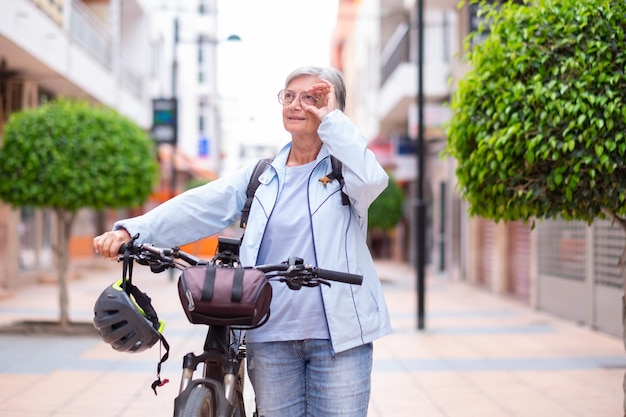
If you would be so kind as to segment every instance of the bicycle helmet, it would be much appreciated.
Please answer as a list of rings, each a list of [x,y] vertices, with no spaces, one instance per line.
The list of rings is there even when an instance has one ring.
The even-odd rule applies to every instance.
[[[150,298],[133,285],[127,282],[131,286],[130,295],[122,288],[122,278],[120,280],[106,288],[95,302],[93,323],[101,338],[114,349],[121,352],[139,353],[151,347],[162,338],[162,333],[164,326],[163,321],[159,320],[150,303]]]

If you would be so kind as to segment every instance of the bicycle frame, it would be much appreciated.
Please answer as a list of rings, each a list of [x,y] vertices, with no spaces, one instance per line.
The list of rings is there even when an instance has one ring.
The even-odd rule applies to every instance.
[[[191,391],[199,385],[203,385],[211,390],[215,406],[215,417],[231,417],[235,409],[239,407],[237,416],[245,417],[245,411],[243,401],[243,388],[245,348],[240,331],[231,329],[230,326],[209,326],[205,340],[203,352],[197,355],[192,352],[186,354],[183,359],[183,368],[180,386],[179,395],[175,400],[174,411],[174,417],[181,415],[188,401]],[[204,364],[203,377],[194,379],[194,375],[199,364]]]

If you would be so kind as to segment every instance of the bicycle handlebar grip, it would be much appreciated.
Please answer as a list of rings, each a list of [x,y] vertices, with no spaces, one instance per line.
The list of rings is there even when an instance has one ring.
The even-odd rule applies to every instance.
[[[130,252],[134,254],[134,253],[138,252],[139,248],[138,246],[134,245],[132,241],[127,243],[122,243],[119,249],[118,250],[118,254],[121,255],[125,254],[126,250],[130,250]]]
[[[289,265],[285,263],[281,263],[283,264],[274,264],[258,265],[254,267],[253,268],[261,271],[265,273],[277,271],[285,271],[289,269]]]
[[[320,278],[355,285],[361,285],[363,279],[362,275],[348,273],[329,270],[325,269],[317,268],[315,270],[316,275]]]

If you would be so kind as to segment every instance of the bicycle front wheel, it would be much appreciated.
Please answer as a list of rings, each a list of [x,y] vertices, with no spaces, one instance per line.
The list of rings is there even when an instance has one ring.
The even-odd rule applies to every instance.
[[[181,417],[216,417],[216,410],[215,403],[212,391],[206,387],[198,384],[189,394],[185,402],[181,407],[178,415]]]

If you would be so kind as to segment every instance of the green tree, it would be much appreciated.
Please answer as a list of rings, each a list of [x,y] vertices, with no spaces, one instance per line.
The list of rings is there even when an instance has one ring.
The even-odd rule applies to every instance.
[[[466,44],[470,70],[459,82],[451,103],[453,115],[448,125],[447,153],[458,161],[457,175],[462,195],[467,199],[471,213],[498,220],[562,217],[590,222],[604,213],[612,216],[625,215],[626,179],[626,103],[625,49],[626,2],[614,0],[534,0],[523,6],[507,1],[499,7],[481,3],[491,31],[483,42],[469,48],[471,36]]]
[[[597,218],[610,218],[626,230],[626,101],[626,3],[622,0],[532,0],[521,5],[510,2],[491,4],[481,2],[480,7],[489,30],[482,42],[472,42],[474,34],[466,39],[465,48],[470,70],[459,82],[451,102],[453,115],[447,127],[448,139],[446,153],[457,160],[457,175],[461,196],[468,202],[470,214],[499,221],[526,220],[561,217],[566,220],[578,220],[590,223]],[[624,279],[626,275],[626,251],[618,261]]]
[[[391,230],[402,220],[403,212],[404,193],[402,189],[397,183],[394,178],[390,175],[388,185],[385,189],[370,206],[368,213],[368,228],[372,229]]]
[[[386,257],[390,255],[390,234],[397,224],[402,220],[403,214],[403,210],[404,194],[402,189],[391,175],[387,187],[370,206],[368,213],[368,238],[370,249],[374,256],[382,257]]]
[[[186,186],[186,190],[187,190],[201,186],[206,184],[211,181],[210,180],[203,178],[191,178],[193,179],[189,180]]]
[[[147,198],[157,178],[157,164],[152,143],[146,133],[130,120],[110,108],[91,106],[87,102],[58,99],[33,110],[26,110],[12,114],[4,129],[4,137],[0,149],[0,199],[14,207],[29,206],[53,209],[59,224],[54,250],[57,257],[60,307],[60,326],[69,326],[68,306],[69,302],[66,278],[68,263],[69,241],[72,225],[78,210],[82,208],[98,209],[140,206]]]

